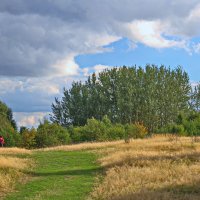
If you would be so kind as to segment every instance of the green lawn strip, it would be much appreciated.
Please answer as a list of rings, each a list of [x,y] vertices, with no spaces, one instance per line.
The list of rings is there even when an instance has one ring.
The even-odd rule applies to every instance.
[[[93,153],[86,151],[73,151],[69,152],[61,151],[48,151],[46,152],[36,152],[31,156],[36,162],[36,168],[30,172],[33,177],[31,181],[23,185],[19,185],[16,187],[17,192],[11,194],[4,199],[8,200],[78,200],[82,200],[86,198],[92,190],[95,181],[95,177],[101,169],[96,162],[97,156]]]

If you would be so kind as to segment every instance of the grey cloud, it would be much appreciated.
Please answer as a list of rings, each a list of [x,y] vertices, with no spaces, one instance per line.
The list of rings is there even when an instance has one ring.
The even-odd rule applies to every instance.
[[[0,10],[2,12],[7,12],[14,15],[35,14],[41,15],[44,16],[50,16],[60,18],[64,20],[74,21],[83,19],[84,8],[83,7],[81,2],[76,0],[67,0],[69,1],[61,0],[42,0],[44,1],[38,0],[33,0],[35,1],[27,0],[12,0],[6,1],[8,0],[3,0],[1,1]]]
[[[44,1],[38,0],[31,1],[29,0],[1,0],[0,11],[10,13],[15,15],[28,14],[35,14],[47,16],[51,16],[61,18],[65,20],[69,20],[76,21],[74,20],[82,21],[87,20],[99,15],[102,16],[97,20],[101,20],[104,16],[108,16],[115,19],[127,21],[127,20],[131,20],[134,18],[143,18],[148,19],[165,16],[169,16],[171,14],[177,16],[182,16],[187,15],[189,10],[193,8],[198,2],[198,0],[189,0],[191,1],[183,0],[172,0],[168,1],[164,0],[126,0],[100,0],[102,1],[96,0],[42,0]]]
[[[41,0],[1,0],[0,7],[0,75],[9,76],[30,76],[34,77],[41,76],[48,76],[54,74],[60,73],[61,69],[55,67],[55,63],[63,59],[72,54],[75,55],[102,51],[103,42],[95,43],[97,37],[104,39],[102,35],[109,36],[125,37],[129,36],[126,29],[123,29],[123,24],[136,20],[160,20],[167,21],[169,25],[169,33],[192,36],[192,33],[199,34],[199,30],[195,26],[200,22],[193,20],[191,24],[184,22],[190,12],[197,4],[199,0],[193,0],[189,1],[183,0],[170,1],[164,0],[100,0]],[[186,28],[190,26],[190,31]],[[181,29],[181,32],[176,29]]]
[[[160,20],[163,24],[167,23],[167,30],[166,34],[185,37],[189,38],[200,34],[199,25],[200,19],[187,19],[193,9],[198,5],[199,0],[106,0],[1,0],[0,5],[0,76],[0,90],[1,100],[5,101],[15,112],[27,112],[31,115],[31,112],[47,112],[51,111],[51,104],[54,100],[54,97],[60,95],[56,91],[62,91],[62,86],[70,87],[71,80],[83,79],[83,77],[52,77],[57,74],[62,75],[62,69],[54,66],[59,60],[67,59],[79,54],[100,52],[104,50],[103,46],[113,40],[107,39],[108,36],[121,37],[129,37],[134,40],[131,36],[130,31],[124,28],[124,24],[137,20]]]
[[[1,59],[0,68],[0,75],[11,76],[47,76],[50,74],[56,74],[60,69],[54,67],[53,65],[58,61],[65,58],[67,56],[72,53],[74,54],[86,52],[95,51],[99,48],[98,45],[93,45],[91,41],[89,46],[87,41],[90,41],[90,37],[96,38],[95,34],[101,34],[94,31],[76,24],[65,22],[61,19],[50,16],[30,15],[27,14],[15,16],[7,13],[0,13],[0,61]]]

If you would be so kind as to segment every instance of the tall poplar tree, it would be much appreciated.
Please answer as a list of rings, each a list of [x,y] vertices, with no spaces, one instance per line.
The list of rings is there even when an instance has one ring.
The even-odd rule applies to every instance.
[[[191,86],[190,86],[188,74],[179,67],[173,70],[164,66],[146,65],[145,68],[133,66],[134,67],[128,67],[124,66],[120,68],[114,68],[105,70],[97,75],[94,72],[85,83],[79,82],[73,82],[72,87],[68,90],[64,90],[64,95],[61,101],[55,98],[55,103],[52,104],[52,111],[53,113],[51,118],[53,122],[56,122],[64,126],[68,126],[71,124],[77,126],[84,125],[87,121],[87,119],[93,117],[101,120],[106,114],[113,123],[132,123],[137,122],[142,123],[147,127],[149,132],[152,132],[156,129],[166,125],[175,121],[177,116],[181,112],[186,112],[189,108],[189,103]],[[194,99],[198,99],[194,104],[198,110],[199,108],[199,88],[196,87],[194,94]]]

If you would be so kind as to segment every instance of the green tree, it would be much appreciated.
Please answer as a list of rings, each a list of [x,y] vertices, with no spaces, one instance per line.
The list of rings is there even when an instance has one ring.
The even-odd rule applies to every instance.
[[[16,130],[17,128],[15,120],[13,119],[12,110],[9,108],[8,108],[6,104],[0,101],[0,135],[2,135],[4,137],[5,141],[5,146],[19,146],[20,144],[20,136],[17,132]]]
[[[106,115],[108,116],[112,123],[120,123],[124,124],[129,123],[134,123],[138,122],[143,124],[148,130],[148,132],[152,132],[176,121],[177,115],[181,112],[185,113],[189,111],[189,103],[191,87],[189,81],[188,74],[179,67],[175,69],[166,68],[165,66],[146,65],[145,68],[133,66],[134,67],[128,67],[124,66],[120,68],[113,68],[99,73],[98,76],[93,73],[85,83],[79,82],[74,82],[69,90],[65,90],[62,100],[55,99],[55,103],[51,106],[53,112],[51,120],[63,126],[67,127],[71,125],[78,126],[82,126],[86,124],[88,119],[94,118],[100,120]]]
[[[190,104],[193,110],[194,110],[198,112],[200,111],[200,83],[198,83],[194,88],[192,91]]]
[[[0,114],[1,116],[5,116],[9,121],[14,129],[17,130],[17,125],[15,119],[14,121],[12,110],[4,103],[0,101]]]

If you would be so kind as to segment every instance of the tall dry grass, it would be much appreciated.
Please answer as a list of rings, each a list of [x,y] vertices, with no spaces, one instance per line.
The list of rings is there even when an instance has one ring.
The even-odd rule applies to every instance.
[[[0,155],[16,154],[30,154],[33,152],[30,150],[25,149],[14,147],[10,148],[0,148]]]
[[[200,143],[193,143],[193,139],[184,137],[180,138],[171,138],[162,136],[153,138],[133,141],[129,144],[119,144],[113,150],[106,153],[99,161],[102,166],[106,168],[104,179],[96,186],[94,191],[91,196],[91,199],[122,200],[169,200],[173,199],[180,200],[194,200],[200,199]]]
[[[114,147],[118,145],[123,144],[124,142],[122,139],[121,141],[107,142],[99,142],[83,143],[77,144],[65,145],[54,147],[45,148],[36,150],[37,151],[47,151],[56,150],[71,151],[88,150],[92,150],[105,148],[110,147]]]
[[[0,148],[0,199],[9,192],[13,190],[15,183],[20,180],[22,181],[23,180],[26,178],[24,171],[25,170],[29,168],[33,165],[32,161],[31,161],[28,159],[16,157],[19,154],[29,154],[32,152],[24,149],[14,148]]]

